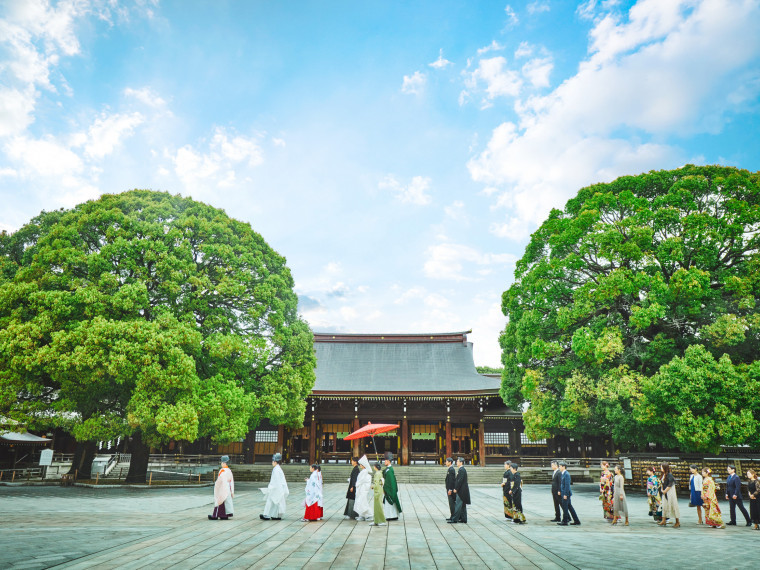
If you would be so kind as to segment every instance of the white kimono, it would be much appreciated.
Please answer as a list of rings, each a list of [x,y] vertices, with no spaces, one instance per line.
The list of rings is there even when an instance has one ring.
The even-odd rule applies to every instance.
[[[223,504],[227,515],[233,515],[233,506],[232,497],[234,494],[234,481],[232,473],[229,468],[222,468],[219,472],[214,488],[214,500],[215,508]]]
[[[323,506],[323,484],[321,471],[315,470],[317,471],[312,472],[306,484],[305,493],[304,507],[312,506],[316,502],[320,508]]]
[[[263,515],[272,518],[282,518],[286,511],[286,500],[289,494],[289,491],[283,470],[278,463],[273,469],[268,487],[260,489],[264,495],[266,499]]]
[[[374,499],[371,488],[372,480],[372,476],[370,472],[370,465],[365,455],[358,462],[364,467],[358,475],[356,483],[356,497],[354,505],[354,510],[361,519],[372,520],[374,515],[374,508],[373,503]]]

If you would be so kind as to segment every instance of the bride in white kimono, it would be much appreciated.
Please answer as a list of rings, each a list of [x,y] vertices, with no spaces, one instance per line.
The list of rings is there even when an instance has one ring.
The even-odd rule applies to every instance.
[[[266,500],[264,511],[259,518],[263,520],[281,520],[286,510],[286,500],[289,494],[289,490],[287,484],[284,473],[280,465],[282,461],[282,457],[280,453],[276,453],[273,457],[272,461],[273,469],[268,487],[260,489],[265,496]]]
[[[372,520],[374,515],[373,499],[371,487],[372,481],[372,477],[370,465],[365,454],[359,461],[360,471],[356,483],[356,496],[354,506],[354,510],[359,516],[355,519],[359,521]]]

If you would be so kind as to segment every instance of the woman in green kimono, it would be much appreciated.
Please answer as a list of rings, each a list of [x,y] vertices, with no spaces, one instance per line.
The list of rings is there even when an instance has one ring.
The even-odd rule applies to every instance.
[[[384,482],[382,471],[381,472],[382,467],[380,463],[375,463],[372,486],[374,494],[374,519],[370,526],[386,526],[386,519],[383,510],[383,502],[384,492],[383,488]]]

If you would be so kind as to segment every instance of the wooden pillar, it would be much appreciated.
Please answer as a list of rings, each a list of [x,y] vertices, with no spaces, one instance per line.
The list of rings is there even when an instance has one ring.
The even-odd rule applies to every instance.
[[[408,421],[406,417],[402,418],[401,435],[401,439],[402,447],[400,459],[400,465],[409,465],[409,434]]]
[[[354,407],[355,415],[351,425],[351,432],[358,430],[361,426],[358,416],[359,399],[355,397]],[[352,440],[352,455],[356,457],[361,457],[360,446],[360,440]]]
[[[452,427],[450,417],[450,400],[446,400],[446,410],[447,414],[445,431],[446,430],[445,436],[446,446],[446,457],[451,458],[453,453],[452,442]]]
[[[316,452],[317,438],[316,421],[312,416],[312,420],[309,427],[310,431],[309,444],[309,465],[316,463]]]
[[[284,461],[284,456],[285,430],[284,425],[278,425],[277,431],[278,435],[277,436],[277,441],[276,452],[282,455]]]
[[[485,434],[485,421],[481,418],[479,425],[478,441],[479,449],[479,464],[482,468],[486,466],[486,461]]]
[[[356,439],[352,441],[352,455],[356,457],[360,457],[360,439]],[[352,420],[351,429],[352,432],[358,430],[360,427],[360,423],[358,417],[356,417]]]
[[[452,426],[450,421],[447,421],[445,429],[446,431],[445,435],[446,457],[451,458],[453,453],[452,448]]]
[[[245,462],[251,464],[255,463],[255,436],[256,430],[251,430],[247,435],[244,442],[244,448]]]

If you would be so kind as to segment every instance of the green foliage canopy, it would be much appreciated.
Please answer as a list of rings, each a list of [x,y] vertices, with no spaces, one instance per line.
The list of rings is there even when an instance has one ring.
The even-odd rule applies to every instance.
[[[701,451],[759,441],[760,409],[756,396],[760,348],[760,232],[760,175],[728,167],[688,165],[680,169],[630,176],[581,189],[562,211],[554,210],[533,236],[515,270],[515,282],[503,295],[502,309],[509,320],[501,337],[503,369],[501,396],[513,408],[530,401],[525,417],[527,431],[535,436],[597,434],[612,435],[616,442],[633,446],[655,441]]]
[[[297,298],[286,262],[249,225],[230,218],[222,211],[188,198],[150,191],[138,190],[106,196],[65,211],[44,212],[15,233],[0,235],[0,414],[33,426],[66,425],[79,440],[108,439],[134,433],[151,446],[172,439],[194,440],[203,435],[221,443],[241,438],[264,417],[296,427],[302,423],[306,398],[313,385],[315,360],[311,330],[297,315]]]

